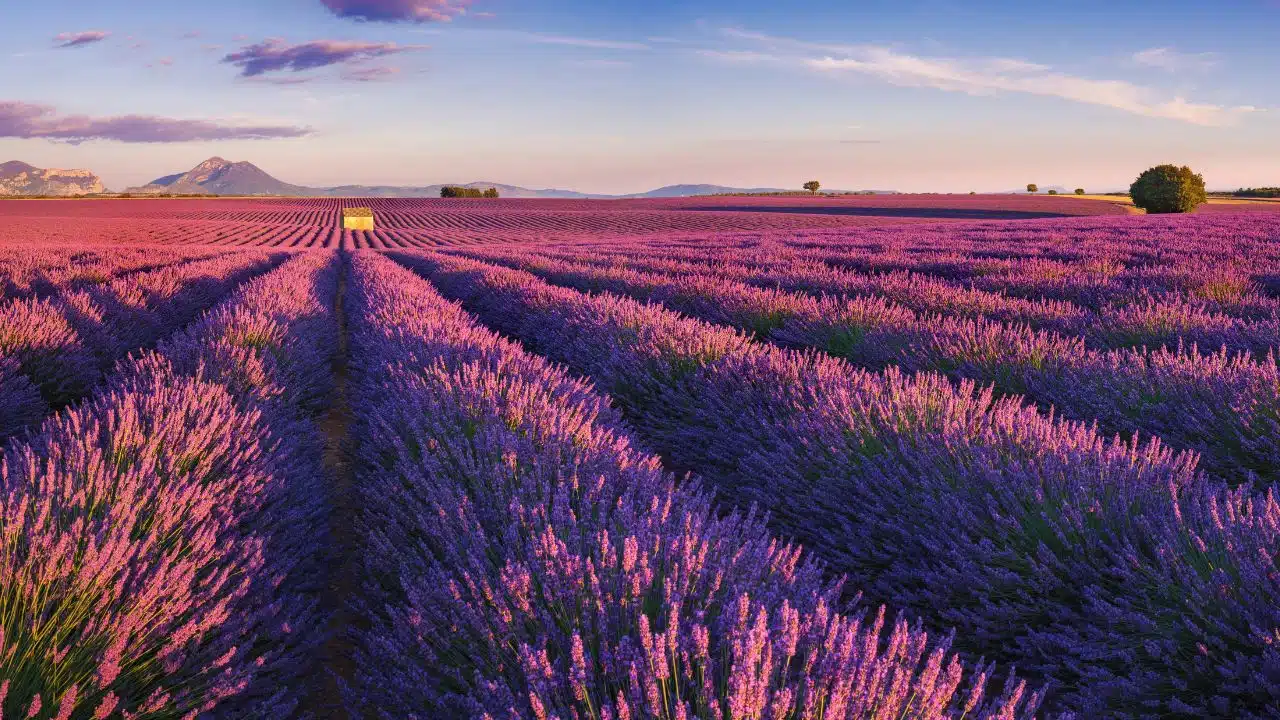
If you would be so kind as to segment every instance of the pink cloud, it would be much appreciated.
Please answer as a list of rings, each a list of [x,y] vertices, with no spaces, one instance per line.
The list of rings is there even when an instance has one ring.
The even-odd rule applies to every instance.
[[[350,18],[361,21],[382,22],[448,22],[453,18],[465,14],[472,0],[322,0],[323,4],[339,17]]]
[[[320,40],[290,46],[280,39],[269,39],[264,42],[248,46],[223,58],[223,62],[241,67],[241,77],[256,77],[266,73],[283,71],[300,72],[333,65],[386,56],[424,48],[417,45],[403,46],[390,42],[384,43]]]
[[[12,101],[0,101],[0,137],[53,140],[75,144],[92,140],[108,140],[129,143],[165,143],[222,140],[293,138],[309,135],[313,131],[303,127],[234,125],[205,120],[180,119],[141,115],[94,117],[83,115],[61,115],[51,106]]]
[[[78,47],[99,42],[110,36],[110,32],[94,30],[93,31],[73,32],[67,32],[58,34],[54,39],[55,47],[64,48]]]

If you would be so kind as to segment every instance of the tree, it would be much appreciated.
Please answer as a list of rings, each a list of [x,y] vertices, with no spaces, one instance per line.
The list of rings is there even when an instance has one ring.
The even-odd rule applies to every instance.
[[[444,186],[441,190],[441,198],[465,198],[469,199],[488,198],[498,198],[499,194],[496,188],[490,188],[483,191],[479,189],[456,186]]]
[[[1057,195],[1058,191],[1054,189],[1051,189],[1047,191],[1048,196],[1049,195]]]
[[[1025,186],[1028,193],[1038,193],[1038,185],[1032,183]]]
[[[1166,164],[1151,168],[1142,173],[1129,188],[1134,205],[1153,214],[1190,212],[1207,200],[1204,178],[1186,166],[1179,167],[1171,164]]]
[[[816,195],[821,186],[819,181],[815,180],[812,180],[805,183],[802,187],[806,190],[810,191],[812,194]]]
[[[1086,191],[1082,188],[1076,188],[1074,192],[1077,195],[1084,195]]]

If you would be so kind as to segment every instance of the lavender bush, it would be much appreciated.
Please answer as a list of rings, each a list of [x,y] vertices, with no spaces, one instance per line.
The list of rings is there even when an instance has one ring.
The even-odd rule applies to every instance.
[[[14,300],[0,306],[0,356],[11,357],[38,388],[45,404],[56,410],[87,394],[106,369],[131,350],[146,347],[180,328],[248,278],[282,261],[286,256],[250,251],[218,255],[145,271],[127,273],[89,288],[61,285],[43,299]],[[27,412],[14,415],[7,432],[0,433],[1,440],[31,425],[37,418]]]
[[[330,308],[336,283],[334,256],[319,253],[300,257],[246,286],[191,328],[150,352],[123,362],[107,387],[88,401],[48,420],[34,438],[8,446],[0,470],[0,649],[0,713],[31,718],[283,717],[292,713],[310,652],[322,638],[311,590],[324,557],[321,525],[324,496],[316,433],[299,398],[317,396],[333,334]]]
[[[648,300],[707,321],[734,326],[787,347],[815,348],[877,370],[892,366],[915,372],[930,370],[993,385],[1000,394],[1023,394],[1078,421],[1098,420],[1106,433],[1157,435],[1175,447],[1198,451],[1207,470],[1238,483],[1256,474],[1271,482],[1280,474],[1280,372],[1272,355],[1261,361],[1223,351],[1216,355],[1200,354],[1197,349],[1092,351],[1079,339],[992,321],[920,315],[877,297],[823,298],[752,287],[708,274],[666,275],[532,258],[501,251],[463,251],[463,255],[492,258],[570,287],[614,292]]]
[[[869,374],[830,358],[757,346],[744,336],[613,295],[590,296],[546,284],[526,273],[435,254],[393,253],[500,329],[589,376],[620,401],[638,430],[677,467],[699,470],[735,501],[760,503],[788,533],[794,533],[876,599],[893,599],[941,626],[956,625],[958,647],[1011,661],[1058,684],[1051,706],[1075,710],[1088,717],[1141,717],[1182,714],[1243,717],[1267,717],[1280,690],[1280,653],[1277,649],[1280,512],[1273,490],[1225,489],[1194,472],[1194,459],[1153,444],[1106,442],[1088,427],[1043,416],[1013,400],[996,401],[964,382],[958,390],[938,375]]]
[[[357,634],[357,673],[348,695],[353,716],[519,718],[734,718],[1017,717],[1033,715],[1040,699],[1011,677],[996,696],[985,690],[992,668],[979,662],[967,673],[949,650],[950,639],[935,640],[900,619],[885,630],[885,612],[845,614],[834,586],[797,547],[771,539],[754,513],[718,516],[695,483],[679,487],[654,457],[636,450],[614,411],[590,386],[484,330],[413,275],[372,254],[355,253],[348,305],[353,323],[352,366],[357,368],[361,558],[366,582],[360,607],[369,625]]]

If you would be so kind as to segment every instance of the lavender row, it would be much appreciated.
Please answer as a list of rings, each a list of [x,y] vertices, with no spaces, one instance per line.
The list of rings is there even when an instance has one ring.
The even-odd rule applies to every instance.
[[[50,249],[23,248],[19,250],[0,251],[0,298],[45,297],[106,282],[130,273],[159,269],[166,266],[209,257],[219,252],[208,248],[190,249],[140,247],[136,248],[115,248],[108,250],[76,250],[64,248]]]
[[[582,251],[537,249],[540,255],[599,265],[670,274],[712,273],[759,287],[783,289],[820,295],[873,296],[886,298],[920,313],[1025,324],[1033,328],[1081,337],[1090,348],[1106,350],[1128,347],[1177,347],[1179,343],[1232,352],[1247,352],[1262,358],[1280,345],[1280,318],[1245,320],[1214,310],[1211,303],[1180,296],[1148,296],[1120,306],[1106,306],[1097,312],[1065,301],[1021,298],[983,290],[915,272],[862,273],[845,270],[814,260],[800,259],[776,248],[671,248],[621,244],[605,250]]]
[[[382,717],[593,717],[599,718],[770,717],[1016,717],[1033,715],[1039,699],[1011,678],[1000,696],[985,695],[991,668],[980,664],[966,672],[948,648],[900,619],[885,633],[885,614],[842,613],[838,585],[829,584],[799,548],[771,539],[755,515],[718,516],[694,483],[678,487],[656,458],[637,449],[612,408],[586,384],[480,327],[421,280],[378,255],[355,253],[349,299],[353,322],[352,367],[359,368],[358,466],[365,587],[361,609],[369,624],[357,637],[359,672],[349,697],[353,717],[372,707]]]
[[[1206,470],[1237,483],[1256,475],[1269,482],[1280,480],[1280,369],[1272,355],[1260,361],[1223,352],[1212,355],[1181,349],[1092,351],[1079,339],[991,321],[917,315],[904,307],[876,298],[819,298],[735,283],[713,274],[665,275],[540,259],[523,252],[460,251],[531,271],[549,281],[582,290],[613,292],[653,302],[706,321],[733,326],[790,348],[815,348],[875,370],[896,366],[908,372],[933,371],[990,385],[1003,395],[1024,395],[1074,420],[1099,422],[1106,433],[1157,435],[1172,446],[1197,451]]]
[[[1271,216],[1183,217],[1179,218],[1097,219],[848,228],[838,231],[753,234],[723,233],[688,239],[647,238],[645,245],[702,251],[712,248],[762,249],[814,262],[824,261],[861,272],[884,273],[907,272],[933,275],[960,288],[977,284],[997,291],[1008,289],[1034,299],[1038,288],[1055,297],[1072,299],[1099,309],[1111,303],[1141,301],[1156,294],[1167,300],[1171,294],[1249,317],[1274,317],[1275,300],[1257,295],[1259,289],[1274,295],[1280,288],[1280,262],[1274,241],[1280,236],[1280,221]],[[584,246],[597,251],[609,251],[611,244],[600,243]]]
[[[0,473],[0,632],[0,711],[7,717],[45,718],[284,717],[295,711],[304,668],[320,638],[311,587],[323,566],[323,486],[317,430],[307,420],[311,403],[323,393],[335,325],[330,310],[337,283],[333,255],[304,254],[240,289],[234,296],[154,351],[123,362],[109,384],[93,398],[47,421],[35,437],[7,447]]]
[[[958,648],[1017,663],[1017,668],[1057,682],[1050,706],[1080,711],[1087,717],[1138,717],[1179,713],[1264,717],[1280,691],[1280,649],[1276,644],[1280,507],[1273,495],[1217,486],[1195,472],[1192,458],[1174,454],[1157,443],[1108,443],[1087,426],[1046,417],[1012,399],[999,401],[963,382],[958,390],[939,375],[869,374],[832,358],[756,345],[743,335],[611,294],[592,296],[549,285],[527,273],[443,255],[393,253],[492,325],[591,378],[618,401],[642,436],[677,468],[697,470],[733,501],[760,504],[780,527],[800,538],[876,600],[890,600],[941,626],[956,625]]]
[[[38,389],[43,405],[55,410],[88,393],[105,371],[130,350],[146,347],[189,322],[240,283],[282,261],[287,255],[250,252],[228,254],[118,278],[100,286],[75,290],[51,298],[13,300],[0,307],[0,363],[6,359],[17,366]],[[17,404],[0,407],[0,427],[14,433],[28,425],[31,414],[39,415],[39,409]]]
[[[1030,300],[960,286],[929,275],[914,272],[863,273],[840,269],[815,260],[807,260],[780,246],[772,245],[745,248],[731,247],[664,247],[637,243],[585,250],[538,248],[537,254],[555,258],[644,271],[679,274],[712,272],[734,280],[769,288],[777,288],[823,295],[878,296],[918,311],[1020,322],[1067,332],[1077,332],[1088,326],[1094,315],[1086,309],[1068,303]]]
[[[1176,271],[1188,263],[1246,269],[1245,276],[1252,281],[1268,285],[1280,265],[1280,254],[1274,242],[1280,234],[1280,219],[1269,213],[1262,215],[1250,214],[1206,216],[1059,219],[1013,223],[1003,222],[851,228],[828,232],[810,232],[797,236],[773,235],[789,246],[805,249],[851,251],[858,255],[872,258],[873,266],[882,269],[918,267],[971,280],[1003,260],[1048,261],[1085,267],[1099,261],[1129,266],[1165,267]],[[933,265],[938,261],[958,260],[961,264],[952,267]]]
[[[798,257],[860,272],[912,271],[931,275],[955,284],[1022,298],[1069,302],[1095,311],[1142,302],[1173,300],[1197,303],[1214,312],[1246,319],[1275,319],[1280,310],[1280,300],[1267,294],[1276,290],[1280,263],[1245,256],[1223,261],[1186,254],[1167,264],[1129,265],[1106,254],[1071,263],[1025,255],[1019,246],[1005,248],[1012,257],[995,259],[988,254],[951,250],[939,255],[887,255],[821,248],[806,249]]]

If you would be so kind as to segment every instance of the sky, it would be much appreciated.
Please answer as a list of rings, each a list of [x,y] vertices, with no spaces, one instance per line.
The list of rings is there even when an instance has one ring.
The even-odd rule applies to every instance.
[[[1128,0],[1034,4],[1009,0],[870,0],[805,4],[772,0],[279,0],[228,0],[174,3],[170,0],[5,0],[0,38],[0,160],[21,160],[40,167],[92,169],[114,190],[189,169],[210,156],[251,161],[283,181],[307,185],[479,182],[624,194],[676,183],[792,188],[817,178],[826,188],[953,192],[1014,190],[1029,183],[1101,191],[1125,188],[1142,169],[1165,162],[1192,165],[1213,189],[1280,184],[1280,0]]]

